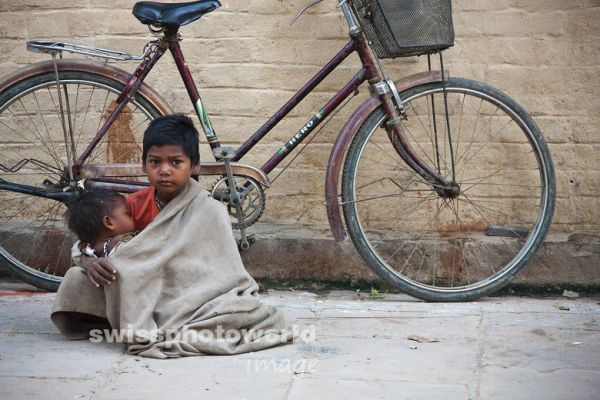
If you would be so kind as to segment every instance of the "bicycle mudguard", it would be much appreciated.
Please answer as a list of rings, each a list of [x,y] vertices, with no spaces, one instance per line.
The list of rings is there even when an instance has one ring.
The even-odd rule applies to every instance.
[[[329,224],[335,240],[340,243],[348,238],[348,234],[342,220],[339,201],[339,181],[344,160],[349,147],[358,130],[362,125],[370,114],[377,108],[382,105],[379,95],[374,95],[364,102],[352,115],[345,124],[337,138],[330,154],[326,174],[326,179],[325,192],[327,213]],[[414,87],[430,83],[442,81],[442,75],[441,71],[428,71],[407,76],[395,83],[398,93]],[[448,80],[448,71],[444,71],[444,80]]]
[[[111,66],[98,64],[87,61],[62,59],[56,61],[57,68],[62,71],[75,71],[92,73],[115,80],[126,86],[132,75],[125,71]],[[36,63],[17,70],[3,78],[0,82],[0,93],[7,89],[11,86],[23,80],[36,75],[46,73],[55,73],[55,61],[49,60]],[[142,95],[156,108],[164,115],[169,115],[174,113],[170,106],[161,98],[159,94],[144,83],[143,83],[136,92]]]

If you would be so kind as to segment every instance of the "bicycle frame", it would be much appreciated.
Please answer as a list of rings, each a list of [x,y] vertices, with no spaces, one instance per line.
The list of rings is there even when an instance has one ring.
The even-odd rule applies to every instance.
[[[266,175],[280,164],[300,143],[349,96],[361,85],[367,80],[371,82],[377,82],[381,80],[374,63],[368,52],[367,45],[362,35],[354,35],[348,43],[312,78],[267,121],[248,139],[236,150],[232,161],[239,161],[310,93],[320,83],[352,53],[357,52],[363,64],[362,68],[300,129],[259,169]],[[145,59],[136,69],[124,90],[117,100],[118,105],[105,122],[85,151],[78,158],[75,163],[76,169],[83,165],[96,146],[106,133],[149,72],[168,49],[171,53],[203,129],[206,139],[213,150],[221,146],[204,107],[197,87],[187,66],[179,44],[179,35],[170,33],[156,43],[156,50],[152,56]]]

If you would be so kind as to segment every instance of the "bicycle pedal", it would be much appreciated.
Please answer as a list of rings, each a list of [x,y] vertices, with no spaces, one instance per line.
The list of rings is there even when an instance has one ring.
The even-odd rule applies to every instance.
[[[231,159],[235,156],[236,150],[232,147],[218,147],[213,150],[213,153],[216,159]]]
[[[244,242],[244,238],[241,238],[241,239],[237,241],[238,249],[241,253],[241,251],[248,250],[250,246],[251,245],[256,242],[255,235],[253,234],[246,236],[246,240]]]

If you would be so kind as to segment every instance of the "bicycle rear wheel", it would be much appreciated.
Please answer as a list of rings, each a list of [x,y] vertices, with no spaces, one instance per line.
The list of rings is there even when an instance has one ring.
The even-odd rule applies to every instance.
[[[76,157],[87,147],[116,104],[115,100],[123,88],[123,83],[92,72],[58,70],[58,81],[54,72],[41,73],[15,82],[0,93],[0,181],[27,185],[48,190],[61,191],[73,184],[68,172],[73,161],[67,158],[67,149]],[[0,263],[14,276],[35,286],[49,290],[56,290],[66,270],[70,267],[71,247],[75,240],[61,219],[66,208],[62,202],[0,189]],[[161,114],[150,99],[138,94],[126,107],[88,159],[87,163],[141,163],[141,139],[148,122]],[[72,133],[66,141],[63,126]]]
[[[384,126],[386,116],[382,108],[375,109],[359,130],[348,152],[343,172],[342,191],[343,208],[349,232],[361,256],[378,275],[413,296],[430,301],[460,301],[471,300],[498,290],[528,262],[542,242],[549,228],[554,208],[555,194],[554,172],[549,151],[536,124],[518,104],[502,93],[486,85],[465,79],[451,79],[446,85],[448,116],[445,111],[443,85],[439,83],[424,85],[400,93],[408,117],[402,124],[403,131],[415,154],[450,181],[455,181],[460,189],[457,193],[443,192],[424,180],[402,161],[392,145]]]

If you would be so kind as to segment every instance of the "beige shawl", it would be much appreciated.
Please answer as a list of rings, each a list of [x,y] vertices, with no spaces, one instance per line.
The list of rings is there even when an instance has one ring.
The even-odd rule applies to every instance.
[[[58,291],[51,318],[62,333],[69,337],[81,337],[82,331],[93,327],[102,328],[102,318],[107,318],[114,334],[128,344],[128,353],[157,358],[176,357],[203,354],[235,354],[263,349],[291,341],[293,332],[285,328],[282,314],[272,306],[260,302],[257,285],[243,266],[231,228],[230,218],[224,206],[213,198],[196,182],[191,179],[185,190],[165,207],[151,224],[132,240],[122,245],[109,259],[118,271],[116,281],[103,288],[94,288],[88,280],[83,269],[75,266],[68,271]],[[102,336],[96,331],[90,331],[91,339],[106,340],[106,335]]]

